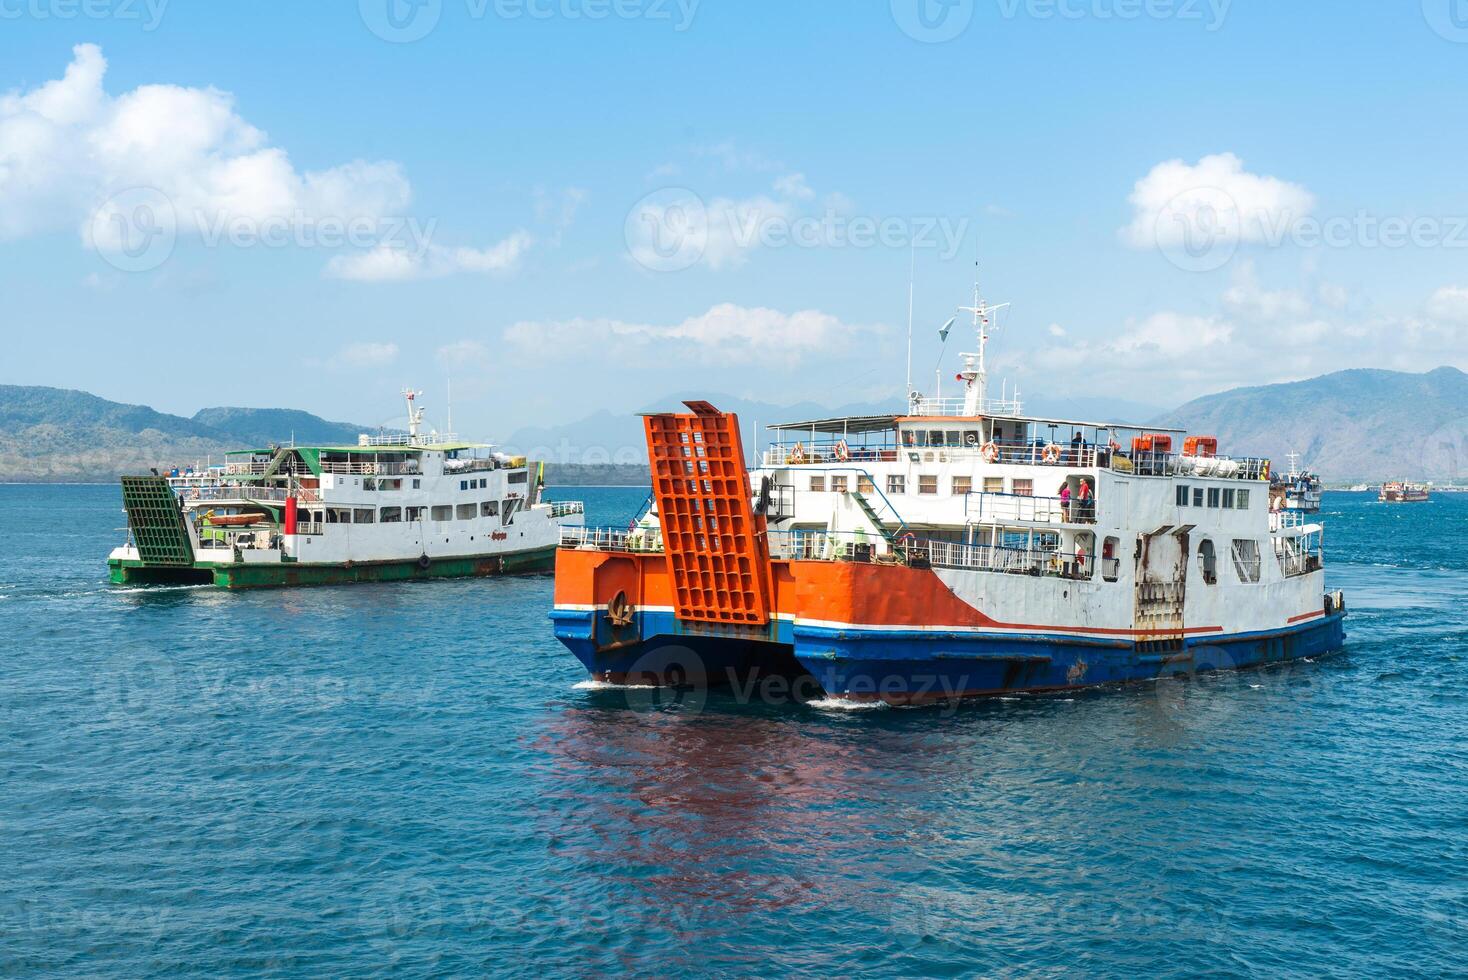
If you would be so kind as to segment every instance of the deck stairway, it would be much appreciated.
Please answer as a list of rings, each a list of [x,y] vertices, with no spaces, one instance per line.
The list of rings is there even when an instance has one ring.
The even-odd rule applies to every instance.
[[[881,519],[876,509],[866,495],[859,491],[849,491],[850,495],[870,521],[874,529],[891,545],[901,533],[900,529],[895,531],[887,526]]]

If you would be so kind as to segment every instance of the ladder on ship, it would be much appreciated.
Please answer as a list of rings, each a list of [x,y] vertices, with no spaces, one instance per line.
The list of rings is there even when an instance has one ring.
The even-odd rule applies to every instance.
[[[850,491],[850,495],[870,521],[872,525],[889,545],[895,542],[905,524],[896,531],[892,530],[880,517],[877,511],[865,494],[858,490]],[[899,524],[901,520],[899,515]]]
[[[665,557],[674,593],[675,612],[680,621],[736,625],[765,626],[770,620],[770,565],[765,517],[755,513],[737,416],[723,413],[707,402],[689,401],[690,414],[657,414],[644,417],[654,496],[663,535]]]

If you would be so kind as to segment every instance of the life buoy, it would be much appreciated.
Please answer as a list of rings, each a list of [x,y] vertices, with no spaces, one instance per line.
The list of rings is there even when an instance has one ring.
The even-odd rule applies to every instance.
[[[1051,443],[1046,445],[1042,451],[1042,460],[1047,463],[1055,463],[1059,461],[1061,456],[1061,449],[1059,445],[1055,443]]]
[[[843,462],[849,461],[850,457],[850,452],[849,447],[844,439],[836,443],[834,455],[837,460]]]
[[[420,555],[419,559],[417,561],[417,565],[420,570],[427,571],[431,567],[432,561],[428,555],[425,553]]]
[[[998,459],[999,451],[996,443],[992,441],[985,442],[980,450],[982,457],[986,462],[993,463]]]

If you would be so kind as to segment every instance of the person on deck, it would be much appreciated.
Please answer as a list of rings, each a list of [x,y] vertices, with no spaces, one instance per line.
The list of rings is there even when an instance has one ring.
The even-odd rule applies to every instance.
[[[1058,492],[1062,514],[1062,521],[1068,523],[1070,520],[1070,506],[1072,495],[1068,481],[1064,481],[1060,486]]]
[[[1082,478],[1079,486],[1078,497],[1079,502],[1078,513],[1078,520],[1090,522],[1094,522],[1095,518],[1094,505],[1094,492],[1088,479]]]

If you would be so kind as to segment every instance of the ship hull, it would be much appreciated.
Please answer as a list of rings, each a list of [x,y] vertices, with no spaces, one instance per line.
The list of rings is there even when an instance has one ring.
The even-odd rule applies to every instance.
[[[163,567],[125,559],[109,559],[109,578],[113,584],[209,584],[233,590],[319,585],[336,585],[509,575],[547,574],[554,570],[555,547],[502,554],[432,558],[427,561],[408,560],[332,563],[282,562],[198,563],[191,566]]]
[[[1038,693],[1148,681],[1181,674],[1254,668],[1331,654],[1343,648],[1345,612],[1316,615],[1284,629],[1226,636],[1213,634],[1172,641],[1125,641],[1038,634],[1028,636],[936,629],[831,628],[777,620],[758,635],[713,635],[679,622],[671,611],[640,612],[615,636],[604,610],[558,609],[551,614],[556,635],[597,681],[633,685],[737,687],[760,675],[810,676],[821,695],[842,700],[910,705],[1019,693]]]

